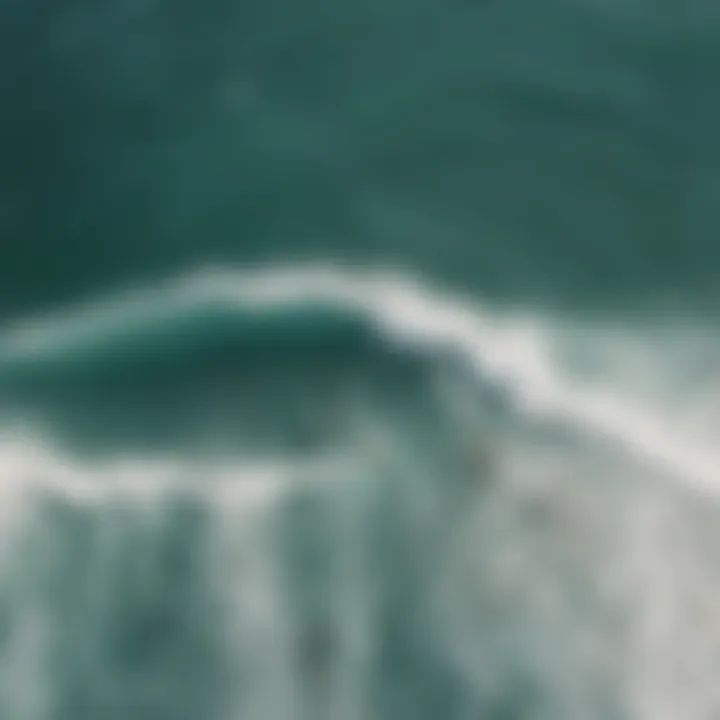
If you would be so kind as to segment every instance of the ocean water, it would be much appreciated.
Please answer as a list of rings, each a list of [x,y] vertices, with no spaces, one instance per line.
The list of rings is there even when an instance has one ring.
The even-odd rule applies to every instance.
[[[706,0],[444,0],[309,0],[301,4],[280,0],[3,0],[0,4],[0,720],[714,720],[720,712],[720,342],[718,278],[720,215],[720,8]]]

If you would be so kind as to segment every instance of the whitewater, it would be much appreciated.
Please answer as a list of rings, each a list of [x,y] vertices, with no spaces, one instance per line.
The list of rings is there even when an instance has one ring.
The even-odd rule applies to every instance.
[[[667,317],[586,317],[470,299],[408,273],[316,264],[251,269],[211,268],[84,304],[9,323],[0,331],[0,449],[2,550],[0,554],[0,715],[9,720],[76,720],[96,718],[329,718],[483,718],[703,720],[715,717],[720,701],[715,681],[720,625],[714,616],[720,590],[717,558],[720,425],[720,344],[712,328]],[[140,428],[194,415],[181,436],[148,447],[126,441],[110,422],[99,444],[94,433],[116,409],[113,392],[126,400],[120,422]],[[153,395],[153,383],[169,376],[166,394]],[[296,433],[330,411],[331,422]],[[223,376],[218,391],[203,374]],[[200,399],[209,393],[213,401],[200,413]],[[173,376],[187,355],[189,371]],[[221,363],[205,367],[207,356],[223,357]]]

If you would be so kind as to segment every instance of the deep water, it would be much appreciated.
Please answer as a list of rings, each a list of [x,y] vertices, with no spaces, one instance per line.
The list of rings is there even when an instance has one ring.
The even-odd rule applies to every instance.
[[[716,41],[720,11],[707,0],[608,2],[579,0],[312,2],[212,0],[109,0],[95,5],[77,0],[7,1],[0,17],[0,89],[3,109],[0,154],[1,309],[7,314],[177,272],[210,262],[259,263],[326,257],[411,267],[492,297],[604,307],[658,300],[714,308],[719,156]]]

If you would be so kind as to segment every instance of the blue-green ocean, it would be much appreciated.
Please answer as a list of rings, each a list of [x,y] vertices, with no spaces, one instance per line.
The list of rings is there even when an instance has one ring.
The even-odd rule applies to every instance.
[[[720,716],[720,80],[720,4],[701,0],[0,0],[0,720],[714,720]]]

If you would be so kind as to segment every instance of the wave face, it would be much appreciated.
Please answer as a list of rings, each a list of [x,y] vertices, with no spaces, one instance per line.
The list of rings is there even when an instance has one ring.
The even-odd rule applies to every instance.
[[[659,321],[592,323],[479,303],[442,292],[410,276],[319,265],[250,271],[218,269],[5,326],[0,333],[0,468],[2,501],[0,515],[0,709],[7,720],[310,718],[550,718],[709,720],[717,710],[716,684],[719,491],[717,337],[704,326]]]

